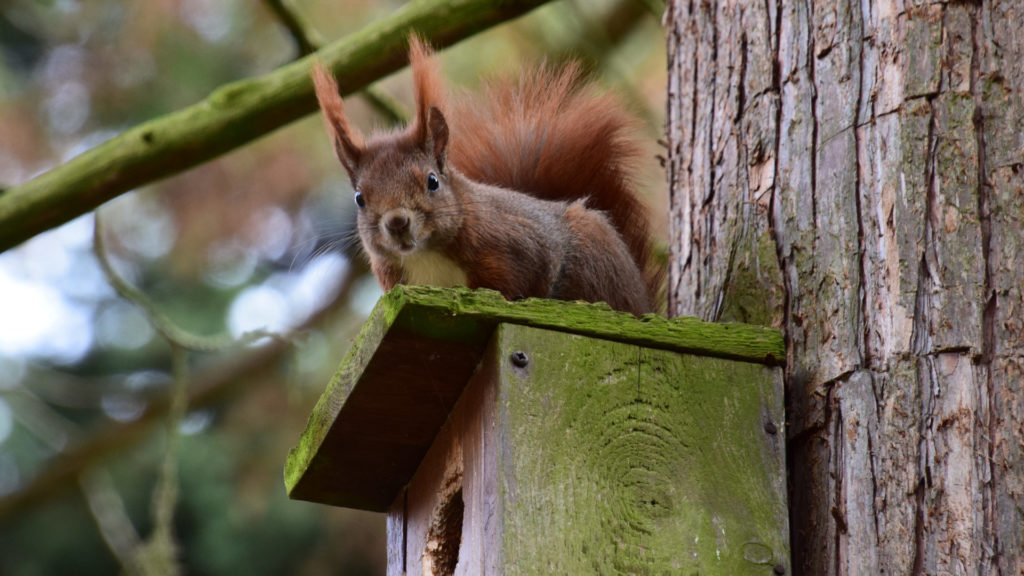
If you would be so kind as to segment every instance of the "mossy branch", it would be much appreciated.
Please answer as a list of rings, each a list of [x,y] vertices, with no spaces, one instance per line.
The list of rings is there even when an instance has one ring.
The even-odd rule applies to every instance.
[[[405,66],[408,33],[418,31],[440,49],[482,30],[528,12],[548,0],[414,0],[387,17],[310,55],[262,76],[221,86],[203,101],[179,111],[145,122],[49,171],[0,195],[0,252],[89,211],[104,202],[134,188],[187,169],[247,143],[315,110],[316,104],[309,75],[311,60],[314,56],[329,66],[338,78],[340,90],[347,95]]]

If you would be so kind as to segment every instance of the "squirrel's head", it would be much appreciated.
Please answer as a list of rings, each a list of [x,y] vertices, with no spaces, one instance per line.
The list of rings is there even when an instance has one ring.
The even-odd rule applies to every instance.
[[[359,132],[349,125],[335,79],[331,73],[319,63],[315,63],[312,72],[317,96],[338,158],[350,177],[358,210],[358,228],[365,248],[372,253],[397,259],[419,251],[443,248],[453,237],[461,221],[461,210],[451,188],[451,169],[447,164],[448,124],[441,110],[442,94],[439,75],[429,50],[413,36],[410,40],[410,54],[416,91],[417,115],[407,130],[400,133],[376,135],[365,142]]]

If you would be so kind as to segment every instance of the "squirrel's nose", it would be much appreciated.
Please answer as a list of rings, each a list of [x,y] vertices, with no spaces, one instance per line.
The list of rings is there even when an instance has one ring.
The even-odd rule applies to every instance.
[[[408,231],[410,223],[409,217],[405,214],[393,214],[386,219],[385,226],[389,232],[395,235],[398,235]]]

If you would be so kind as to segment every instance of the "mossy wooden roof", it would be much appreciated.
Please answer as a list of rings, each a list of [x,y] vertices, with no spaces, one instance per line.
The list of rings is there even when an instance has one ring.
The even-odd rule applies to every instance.
[[[415,471],[474,370],[497,324],[506,323],[543,328],[647,347],[773,365],[784,360],[784,341],[776,329],[732,323],[709,323],[690,318],[666,319],[653,314],[637,318],[602,305],[536,299],[508,302],[495,291],[399,286],[382,297],[310,416],[305,433],[289,455],[284,475],[289,497],[348,507],[384,511]]]

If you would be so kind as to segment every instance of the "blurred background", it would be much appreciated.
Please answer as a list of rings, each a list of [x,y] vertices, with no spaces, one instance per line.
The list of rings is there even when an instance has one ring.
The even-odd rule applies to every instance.
[[[119,296],[101,270],[93,249],[94,215],[86,215],[0,254],[0,575],[123,573],[131,552],[155,530],[154,500],[163,468],[177,480],[172,533],[182,571],[188,574],[384,574],[384,516],[287,500],[281,475],[288,449],[296,444],[312,407],[381,292],[358,252],[352,193],[317,116],[310,116],[211,163],[125,194],[101,207],[106,251],[116,272],[150,299],[162,315],[193,334],[238,336],[260,329],[287,336],[186,353],[191,406],[170,435],[165,424],[172,377],[172,348],[137,305]],[[298,56],[299,49],[270,0],[0,0],[0,189],[19,184],[138,123],[193,104],[224,83],[268,72]],[[665,183],[658,160],[665,98],[664,36],[660,24],[661,0],[561,0],[442,52],[441,65],[452,86],[473,88],[481,79],[546,59],[578,58],[643,118],[651,145],[643,184],[655,214],[665,214]],[[402,1],[296,0],[289,4],[329,42],[397,9]],[[357,95],[348,100],[350,117],[364,132],[389,122]],[[408,106],[412,100],[406,72],[379,82],[378,89]],[[174,457],[165,458],[170,440]]]

